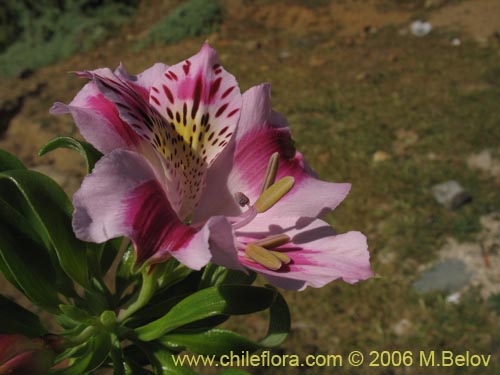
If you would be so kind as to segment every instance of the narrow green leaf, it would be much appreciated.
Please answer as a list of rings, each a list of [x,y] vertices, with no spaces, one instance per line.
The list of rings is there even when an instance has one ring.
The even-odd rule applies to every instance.
[[[117,296],[121,296],[123,293],[132,283],[137,281],[140,277],[140,273],[135,272],[135,254],[134,250],[132,246],[127,246],[122,255],[115,274],[115,287]]]
[[[86,311],[75,306],[71,305],[67,305],[61,304],[60,306],[59,304],[59,308],[63,313],[64,315],[73,320],[77,322],[83,322],[87,321],[92,318],[90,314]]]
[[[289,309],[286,301],[281,294],[277,293],[275,300],[270,309],[270,321],[268,331],[266,337],[258,343],[263,347],[276,347],[283,343],[289,334],[291,326],[291,318]]]
[[[172,350],[180,351],[186,350],[192,353],[203,355],[209,355],[220,356],[231,352],[238,353],[245,351],[252,352],[261,348],[258,344],[230,330],[218,329],[212,329],[204,332],[191,334],[168,334],[158,339],[158,342]]]
[[[0,215],[0,269],[8,279],[32,301],[37,305],[51,312],[58,313],[57,307],[60,302],[57,294],[57,290],[55,272],[48,256],[44,249],[30,239],[17,229],[8,223]]]
[[[80,375],[90,373],[98,369],[107,358],[110,352],[111,346],[111,338],[107,332],[96,336],[87,344],[84,347],[85,349],[80,356],[76,357],[71,365],[66,368],[58,370],[52,370],[49,374],[60,375]]]
[[[57,255],[62,269],[72,278],[86,288],[90,287],[87,262],[85,251],[85,245],[74,236],[71,225],[72,206],[63,190],[50,178],[34,171],[22,170],[12,170],[0,173],[0,180],[8,181],[16,187],[22,195],[32,212],[33,226],[38,229],[41,237],[49,240]]]
[[[142,343],[140,346],[147,355],[156,375],[196,375],[196,373],[188,367],[183,366],[174,362],[174,358],[176,355],[163,347],[155,343]]]
[[[127,369],[122,349],[121,348],[120,341],[117,336],[113,334],[111,338],[111,344],[110,355],[113,365],[113,375],[126,375]]]
[[[21,334],[30,337],[34,337],[41,336],[47,332],[39,320],[38,316],[20,306],[13,301],[1,295],[0,296],[0,333],[5,334]]]
[[[12,227],[19,231],[19,235],[27,238],[37,244],[41,251],[40,256],[50,255],[56,276],[56,284],[60,292],[68,296],[74,296],[76,292],[75,292],[71,281],[61,268],[57,259],[57,257],[52,251],[46,251],[46,243],[40,236],[30,220],[28,219],[4,200],[0,197],[0,217]],[[12,201],[19,205],[19,202],[16,202],[16,197],[11,196],[14,195],[20,196],[20,192],[14,192],[4,191],[7,189],[2,189],[2,193],[5,193],[6,198],[13,198]],[[19,289],[21,289],[16,283],[12,275],[6,274],[6,278]]]
[[[290,329],[290,315],[288,307],[283,297],[278,293],[271,307],[269,327],[266,337],[258,343],[252,341],[234,332],[228,330],[215,328],[200,332],[192,333],[180,330],[166,335],[156,340],[173,351],[181,351],[186,350],[192,353],[204,355],[211,355],[220,356],[232,352],[239,353],[245,351],[252,352],[264,348],[276,347],[282,343],[286,338]]]
[[[210,263],[205,267],[200,283],[200,289],[205,288],[212,286],[223,285],[251,285],[256,278],[256,273],[252,271],[244,272],[235,270],[231,270],[224,267]]]
[[[102,153],[97,150],[90,144],[84,141],[81,141],[71,137],[58,137],[48,142],[39,152],[39,156],[42,156],[49,152],[50,152],[59,148],[65,148],[74,150],[81,154],[85,158],[88,173],[90,173],[94,166],[97,161],[102,157]]]
[[[7,170],[20,169],[26,169],[22,162],[20,161],[13,155],[4,150],[0,149],[0,172]]]
[[[183,300],[175,306],[165,315],[159,319],[139,328],[135,329],[138,339],[145,341],[154,340],[179,327],[208,317],[219,315],[230,315],[247,314],[263,310],[270,306],[273,302],[276,295],[275,291],[268,288],[245,286],[224,285],[215,287],[208,288],[191,295]]]

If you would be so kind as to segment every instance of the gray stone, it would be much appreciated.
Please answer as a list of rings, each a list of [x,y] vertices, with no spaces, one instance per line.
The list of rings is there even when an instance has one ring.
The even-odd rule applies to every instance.
[[[452,180],[445,182],[432,186],[432,192],[436,200],[445,207],[449,209],[456,209],[471,200],[471,196],[465,190],[457,181]]]
[[[472,277],[472,273],[468,271],[464,262],[458,259],[447,259],[435,264],[432,268],[421,273],[420,277],[417,281],[413,283],[413,287],[416,291],[421,293],[432,292],[452,293],[468,285]]]

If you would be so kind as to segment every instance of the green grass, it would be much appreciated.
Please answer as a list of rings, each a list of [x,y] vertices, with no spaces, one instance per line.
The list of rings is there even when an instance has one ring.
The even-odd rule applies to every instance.
[[[212,32],[217,31],[222,20],[222,7],[217,0],[187,0],[179,5],[168,14],[162,18],[151,27],[147,36],[143,41],[136,45],[136,49],[140,50],[152,44],[165,43],[172,43],[180,41],[186,38],[209,34]]]
[[[500,91],[498,87],[498,47],[484,48],[465,42],[460,49],[451,47],[447,36],[436,33],[425,38],[400,37],[394,28],[385,28],[359,46],[330,49],[320,43],[306,52],[296,47],[292,39],[280,47],[290,51],[291,57],[271,72],[269,79],[273,85],[272,100],[276,109],[287,115],[298,148],[323,179],[334,181],[351,181],[352,193],[327,219],[340,231],[361,230],[368,236],[375,270],[381,277],[353,286],[337,283],[322,289],[288,294],[294,321],[301,326],[284,345],[285,354],[336,353],[346,354],[351,350],[360,350],[366,354],[371,350],[453,350],[459,353],[469,350],[476,353],[494,354],[489,369],[480,368],[414,369],[415,373],[436,374],[492,374],[500,371],[500,364],[493,359],[498,355],[499,325],[495,312],[498,297],[490,304],[479,297],[476,290],[466,294],[459,305],[448,304],[440,294],[420,296],[410,286],[418,275],[418,266],[433,261],[448,235],[462,241],[474,241],[481,228],[479,217],[500,209],[500,188],[494,178],[467,167],[466,157],[485,149],[499,150],[500,144]],[[442,208],[431,195],[432,185],[451,179],[459,181],[473,197],[471,202],[454,211]],[[404,374],[403,369],[392,369],[345,366],[337,369],[319,368],[287,369],[287,374]],[[264,51],[253,57],[238,49],[224,53],[241,55],[240,62],[257,60],[272,67],[277,65],[272,54]],[[250,71],[251,64],[247,64],[235,75],[257,83],[260,74]],[[404,335],[394,333],[394,325],[404,318],[412,324]],[[373,153],[382,149],[392,156],[387,162],[373,163]],[[327,62],[319,68],[308,66],[309,55],[324,57]],[[417,134],[417,141],[397,139],[400,129]],[[255,374],[282,374],[282,369],[250,369]],[[382,255],[392,254],[392,262],[381,262]],[[363,79],[355,78],[362,72],[366,73]]]
[[[19,2],[11,0],[7,0],[2,13],[9,22],[4,23],[0,29],[0,76],[18,76],[25,72],[35,70],[43,66],[63,60],[77,52],[88,50],[118,27],[132,13],[134,1],[119,2],[115,1],[90,1],[86,0],[57,2],[49,0],[38,2]]]

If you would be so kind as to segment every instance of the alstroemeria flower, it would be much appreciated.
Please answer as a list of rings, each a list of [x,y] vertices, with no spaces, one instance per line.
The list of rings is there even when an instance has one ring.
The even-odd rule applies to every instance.
[[[52,366],[55,357],[54,353],[48,345],[40,338],[30,339],[22,335],[6,334],[0,334],[0,375],[14,374],[17,375],[45,375]]]
[[[194,216],[194,222],[202,222],[215,215],[223,215],[233,222],[234,251],[227,251],[227,244],[214,238],[212,248],[215,262],[237,270],[243,266],[262,274],[273,284],[288,289],[303,289],[307,286],[320,287],[335,279],[340,278],[347,282],[352,283],[369,278],[374,274],[370,268],[366,237],[358,231],[337,235],[329,224],[318,218],[332,210],[347,196],[351,184],[330,183],[319,180],[293,146],[290,130],[285,118],[270,108],[270,85],[264,84],[252,88],[244,93],[241,115],[234,140],[215,163],[208,173],[206,189]],[[271,193],[271,202],[262,209],[262,198],[269,200],[262,188],[270,174],[274,174],[278,193]],[[232,196],[244,196],[244,201],[237,202]],[[293,185],[288,192],[287,180]],[[271,172],[267,160],[271,160]]]
[[[173,256],[190,268],[199,269],[210,261],[209,240],[211,232],[230,235],[230,225],[221,217],[210,218],[198,229],[185,225],[184,221],[191,215],[205,186],[207,170],[228,143],[236,127],[241,105],[241,96],[236,80],[220,66],[215,50],[205,44],[198,54],[172,67],[158,63],[138,76],[131,76],[121,67],[114,72],[108,69],[76,73],[92,80],[77,95],[69,105],[57,103],[51,109],[52,114],[71,113],[83,136],[105,155],[86,178],[74,197],[75,211],[73,221],[74,232],[81,239],[93,242],[103,242],[113,237],[124,236],[131,238],[135,246],[138,262],[160,262]]]
[[[302,289],[309,285],[317,287],[338,278],[353,282],[372,276],[365,237],[356,231],[337,236],[329,225],[317,218],[335,208],[347,195],[350,185],[329,183],[318,180],[292,146],[290,133],[283,118],[271,111],[269,104],[269,86],[261,85],[247,91],[242,98],[234,77],[222,69],[213,50],[206,44],[197,55],[170,68],[158,64],[136,77],[128,75],[120,68],[114,73],[108,69],[81,73],[92,80],[68,106],[57,103],[52,113],[71,112],[85,138],[106,154],[97,164],[74,197],[75,211],[73,223],[77,237],[88,241],[99,242],[122,235],[130,237],[135,245],[138,261],[161,262],[172,255],[191,268],[199,269],[209,261],[231,268],[243,270],[249,268],[263,274],[274,284],[290,289]],[[266,172],[270,158],[270,170]]]

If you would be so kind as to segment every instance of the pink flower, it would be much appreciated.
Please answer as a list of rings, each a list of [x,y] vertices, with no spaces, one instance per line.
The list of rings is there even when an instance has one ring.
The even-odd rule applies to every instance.
[[[366,239],[359,231],[337,236],[329,225],[318,218],[336,207],[347,195],[350,185],[329,183],[318,180],[291,143],[290,132],[283,117],[271,111],[269,104],[269,85],[261,85],[248,90],[242,97],[235,79],[220,66],[215,51],[205,43],[198,54],[172,67],[157,64],[136,77],[126,73],[122,67],[113,72],[107,68],[77,74],[92,79],[68,106],[57,102],[52,109],[52,113],[71,113],[85,138],[105,154],[74,196],[75,210],[73,224],[76,235],[86,241],[102,242],[114,237],[127,236],[133,240],[139,262],[161,262],[173,256],[189,267],[198,270],[210,261],[231,268],[243,270],[249,268],[263,274],[274,284],[291,289],[302,289],[309,285],[318,287],[338,278],[352,283],[372,276]],[[262,193],[263,179],[269,189]],[[270,172],[266,172],[270,158]]]
[[[45,375],[52,366],[55,355],[53,351],[47,346],[41,338],[31,339],[21,335],[16,335],[0,334],[0,375]]]

